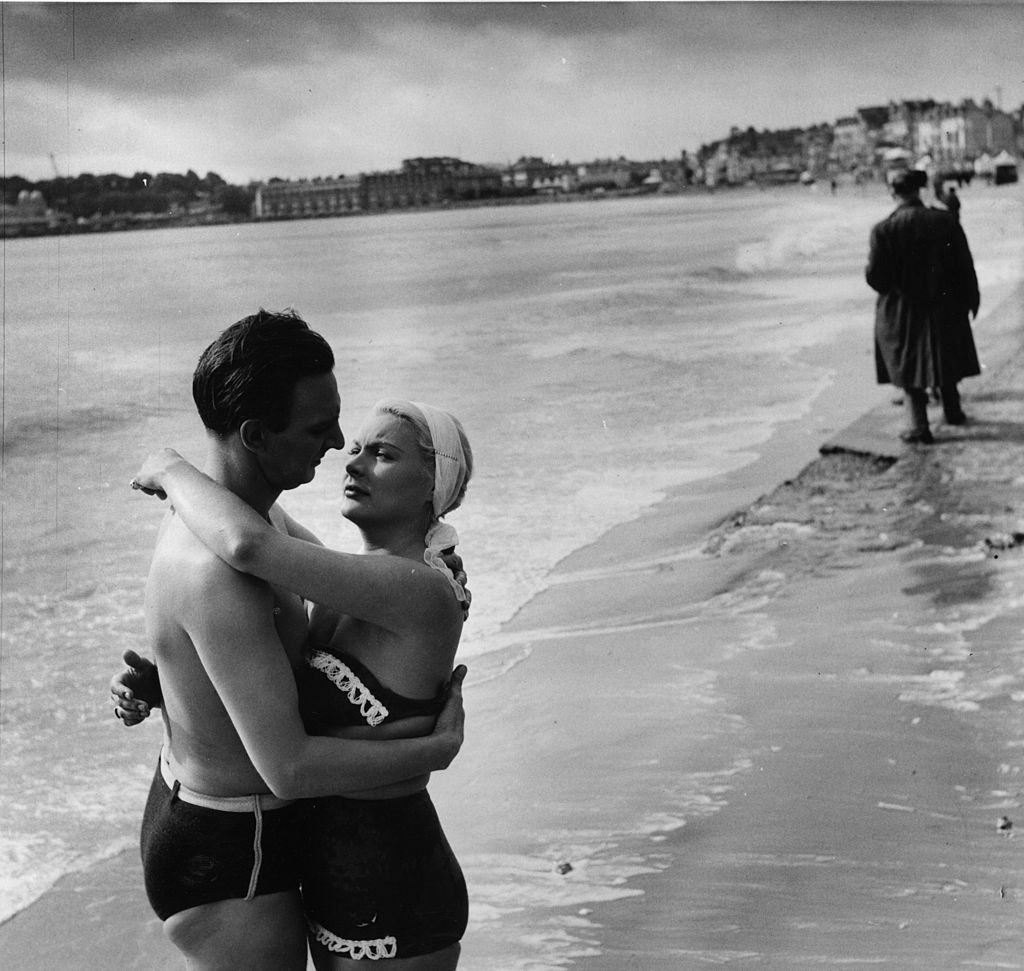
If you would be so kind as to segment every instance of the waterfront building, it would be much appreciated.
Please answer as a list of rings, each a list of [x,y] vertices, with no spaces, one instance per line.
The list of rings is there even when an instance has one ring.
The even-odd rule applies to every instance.
[[[18,193],[15,204],[2,203],[0,211],[0,233],[4,238],[22,236],[32,236],[71,231],[71,216],[49,208],[41,191],[24,189]]]
[[[558,166],[539,157],[530,157],[522,156],[503,173],[504,192],[515,195],[529,195],[536,194],[549,195],[573,192],[578,188],[575,167],[568,162]]]
[[[359,177],[340,176],[335,178],[304,180],[286,180],[274,179],[257,187],[253,209],[254,218],[261,220],[336,216],[359,212],[361,208],[361,182]]]
[[[829,155],[830,166],[835,170],[841,172],[852,172],[869,163],[871,153],[867,127],[863,118],[859,114],[838,119],[833,127],[833,139]]]
[[[363,207],[368,212],[478,200],[500,196],[503,188],[502,174],[499,170],[449,157],[403,159],[401,170],[380,172],[363,175],[361,188]]]
[[[553,195],[566,194],[576,191],[578,187],[574,168],[570,165],[563,166],[552,166],[549,171],[543,174],[537,174],[533,180],[531,186],[533,193],[541,195]]]
[[[745,131],[733,126],[728,138],[701,148],[699,158],[708,186],[722,183],[735,185],[751,182],[762,184],[777,184],[819,178],[826,169],[832,142],[832,127],[823,124],[804,129],[767,130],[760,132],[750,126]]]
[[[968,99],[961,106],[964,122],[964,142],[966,155],[970,158],[975,157],[983,152],[998,154],[1002,152],[1016,153],[1016,133],[1013,116],[996,108],[987,100],[980,106]]]
[[[639,163],[633,163],[621,156],[617,159],[598,160],[578,165],[576,169],[576,186],[581,191],[616,191],[639,185],[649,173],[649,168]]]
[[[522,156],[507,169],[503,176],[503,183],[506,190],[514,194],[530,194],[536,192],[540,185],[553,185],[556,180],[556,167],[542,158]]]
[[[975,161],[984,156],[992,156],[1002,152],[1015,153],[1017,145],[1017,127],[1013,116],[996,108],[988,100],[979,106],[969,99],[956,106],[949,103],[935,105],[915,119],[913,149],[918,156],[928,158],[936,170],[952,173],[970,169]]]

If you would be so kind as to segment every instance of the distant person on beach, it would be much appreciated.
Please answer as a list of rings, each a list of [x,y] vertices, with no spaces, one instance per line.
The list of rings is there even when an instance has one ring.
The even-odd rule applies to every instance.
[[[409,831],[355,824],[334,847],[323,833],[318,859],[328,876],[339,874],[361,840],[398,839],[389,852],[405,852],[400,836],[421,845],[417,889],[453,896],[445,928],[433,914],[428,931],[453,938],[442,943],[421,933],[412,954],[434,954],[430,968],[455,967],[459,944],[459,872],[423,790],[430,771],[448,766],[462,743],[461,667],[450,673],[467,595],[432,545],[413,566],[409,502],[423,518],[430,493],[421,447],[397,418],[380,419],[372,437],[352,455],[346,501],[377,542],[370,557],[330,553],[275,503],[280,493],[310,481],[326,451],[343,446],[333,354],[325,341],[294,314],[261,312],[228,328],[202,353],[192,390],[208,433],[207,477],[171,453],[147,465],[132,485],[152,494],[171,493],[172,506],[160,530],[147,585],[147,626],[157,665],[128,652],[129,670],[112,683],[117,714],[130,724],[148,711],[135,694],[162,705],[165,740],[145,811],[141,841],[147,893],[168,934],[192,969],[306,969],[306,924],[299,896],[302,860],[311,845],[309,810],[330,818],[334,801],[296,802],[301,798],[349,793],[364,816],[380,805],[402,818]],[[402,957],[407,941],[390,942],[387,930],[330,931],[335,915],[327,913],[317,934],[322,943],[317,968],[331,967],[332,957]],[[349,667],[326,649],[314,654],[317,676],[301,667],[309,631],[304,596],[324,604],[314,628],[331,652],[340,638],[355,661]],[[316,734],[308,735],[299,710],[296,679],[321,678]],[[186,522],[232,539],[224,551],[243,569],[288,577],[263,580],[234,569],[191,532]],[[372,908],[368,884],[376,874],[368,867],[346,874]],[[376,728],[345,730],[352,707]],[[198,489],[212,516],[196,513],[192,489]],[[386,661],[363,665],[372,642]],[[401,649],[418,659],[401,668],[393,658]],[[388,544],[400,535],[409,544],[397,556]],[[383,440],[387,434],[406,450],[398,455]],[[443,528],[430,538],[454,545]],[[370,914],[355,914],[355,922],[371,926]],[[302,572],[312,560],[314,578]]]
[[[943,193],[941,200],[945,206],[946,210],[952,214],[958,221],[960,217],[961,202],[955,188],[951,186]]]
[[[965,235],[957,219],[948,212],[926,207],[918,195],[926,183],[925,172],[909,171],[896,174],[889,186],[898,208],[872,228],[865,280],[878,294],[875,317],[875,356],[877,381],[882,384],[891,383],[903,390],[910,426],[900,435],[905,442],[927,444],[934,442],[927,413],[928,388],[939,389],[946,424],[959,425],[967,420],[961,406],[958,383],[962,378],[981,374],[969,319],[976,316],[981,301],[974,264]]]

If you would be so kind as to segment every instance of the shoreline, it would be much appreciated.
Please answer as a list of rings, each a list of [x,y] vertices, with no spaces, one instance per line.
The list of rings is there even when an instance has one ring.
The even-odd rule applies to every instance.
[[[958,611],[1006,594],[1015,572],[1018,483],[1024,481],[1016,403],[1024,394],[1023,285],[996,312],[1010,315],[996,328],[1005,354],[963,388],[971,425],[943,430],[931,450],[898,446],[898,461],[880,465],[843,436],[864,435],[891,450],[902,411],[886,401],[825,441],[830,450],[785,480],[759,466],[755,478],[782,483],[770,493],[749,497],[751,468],[723,478],[713,489],[686,487],[559,563],[552,586],[529,602],[502,628],[526,644],[528,655],[508,676],[467,689],[470,723],[483,726],[454,767],[431,785],[457,854],[471,860],[490,842],[487,867],[537,865],[504,823],[469,816],[497,804],[551,827],[560,818],[566,862],[577,862],[565,875],[548,866],[530,878],[549,895],[514,921],[510,938],[494,935],[488,914],[476,915],[462,966],[472,971],[545,966],[509,950],[521,928],[532,934],[538,953],[597,970],[696,966],[728,960],[791,967],[844,957],[896,967],[939,968],[945,954],[1019,968],[1024,936],[1006,924],[1024,894],[1020,840],[996,830],[996,817],[1019,812],[1021,782],[1008,741],[1024,743],[1013,686],[972,710],[953,684],[931,676],[962,663],[950,646],[935,665],[922,630],[960,623],[959,637],[998,672],[1010,675],[1020,620],[1015,602],[972,629]],[[107,967],[113,954],[125,968],[158,969],[181,966],[144,899],[138,855],[129,850],[62,880],[0,928],[0,963],[14,967]],[[619,790],[685,772],[703,772],[719,790],[708,804],[682,800],[677,814],[623,839],[610,860],[573,840],[594,814],[636,810]],[[716,672],[713,702],[681,713],[661,689],[686,687],[681,665]],[[754,613],[701,615],[708,604],[736,589],[761,593]],[[904,643],[893,652],[890,628],[878,609],[896,594]],[[749,625],[769,630],[772,642],[736,641],[715,629],[731,625],[749,639]],[[498,724],[497,695],[515,699],[509,725]],[[724,710],[733,720],[731,729],[704,727]],[[714,561],[679,554],[701,542]],[[826,635],[842,645],[824,656],[817,647]],[[594,901],[587,877],[615,899]],[[545,651],[542,633],[555,632],[560,650]],[[937,705],[927,691],[949,690],[950,703]],[[697,504],[706,511],[698,526],[690,510]]]
[[[587,931],[595,955],[583,965],[595,971],[674,968],[737,962],[777,967],[822,966],[840,961],[929,970],[961,964],[1024,968],[1024,931],[1012,922],[1024,897],[1024,853],[998,820],[1017,817],[1024,798],[1019,752],[1024,745],[1018,641],[1023,617],[1018,573],[1024,463],[1016,404],[1024,393],[1024,288],[1021,284],[1002,305],[997,354],[989,347],[989,368],[964,391],[973,421],[964,429],[939,428],[936,446],[914,450],[898,442],[903,409],[880,404],[823,445],[821,457],[709,533],[704,549],[734,560],[728,586],[769,571],[782,575],[762,614],[776,641],[765,658],[745,652],[722,662],[720,678],[731,709],[742,717],[753,768],[732,786],[719,810],[666,834],[669,865],[629,882],[644,894],[594,908]],[[975,656],[992,670],[992,688],[974,686],[970,668]],[[908,635],[911,648],[893,656],[893,628]],[[953,647],[941,644],[946,627],[954,630]],[[889,602],[892,621],[878,609]]]
[[[556,571],[560,581],[528,603],[507,626],[529,644],[532,680],[561,680],[612,723],[546,721],[574,737],[564,745],[576,760],[572,785],[584,804],[603,762],[616,766],[608,778],[628,789],[639,758],[657,789],[665,767],[703,772],[719,794],[704,804],[690,803],[660,831],[637,831],[609,853],[639,861],[637,874],[620,878],[618,900],[559,908],[527,907],[518,927],[526,939],[548,927],[547,951],[560,956],[547,964],[505,958],[515,936],[467,941],[465,967],[476,969],[577,966],[603,971],[690,967],[736,960],[787,968],[849,959],[895,967],[945,968],[952,926],[966,961],[980,954],[1014,968],[1024,939],[1004,927],[1024,876],[1019,845],[995,827],[1001,813],[1013,815],[1024,797],[1016,754],[1024,735],[1012,688],[975,702],[958,651],[985,657],[999,678],[1013,679],[1020,597],[1005,591],[1015,582],[1017,514],[1024,462],[1014,447],[1015,402],[1024,392],[1024,284],[998,306],[997,346],[986,347],[986,371],[963,389],[973,422],[963,429],[940,428],[936,447],[914,450],[898,441],[903,413],[887,399],[828,440],[800,473],[743,507],[734,506],[702,539],[703,559],[678,556],[695,538],[679,508],[709,498],[678,489],[637,521],[617,526],[594,544],[565,558]],[[683,665],[716,670],[717,699],[740,724],[723,736],[692,725],[666,744],[680,724],[648,688],[652,681],[676,688]],[[786,939],[784,905],[771,900],[774,882],[794,872],[809,889],[796,897],[808,909],[801,946],[791,951],[766,929],[774,921]],[[730,603],[756,603],[749,641],[721,651]],[[544,791],[544,768],[534,770],[508,745],[487,754]],[[649,731],[640,732],[616,711],[606,681],[642,707]],[[904,895],[911,913],[858,953],[859,942]],[[595,813],[569,808],[561,779],[545,785],[554,805],[583,824]],[[535,696],[526,678],[504,686],[517,701],[513,721]],[[913,795],[892,779],[896,759],[915,763]],[[545,757],[552,744],[527,723],[523,740]],[[825,758],[806,735],[827,724]],[[852,744],[856,758],[847,778],[835,770]],[[883,879],[876,876],[899,851],[910,857]],[[749,850],[767,827],[773,853]],[[486,757],[467,744],[466,759],[485,771]],[[914,646],[890,653],[895,630]],[[849,895],[829,896],[835,879],[847,880]],[[930,642],[950,636],[960,646],[944,651]],[[994,898],[1008,905],[994,910],[989,885],[1001,875]],[[599,869],[599,852],[577,867]],[[557,653],[543,650],[548,636],[558,637]],[[856,918],[830,917],[856,904]],[[867,805],[848,790],[873,791]],[[711,498],[728,507],[727,488]],[[965,782],[940,781],[962,770]],[[873,737],[872,758],[859,751]],[[972,725],[975,704],[985,725]]]

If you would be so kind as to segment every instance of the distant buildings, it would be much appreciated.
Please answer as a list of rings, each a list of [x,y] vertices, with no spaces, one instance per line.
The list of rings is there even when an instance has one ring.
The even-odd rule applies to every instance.
[[[319,216],[335,216],[362,211],[360,187],[361,178],[340,176],[336,179],[324,179],[304,180],[295,182],[275,179],[257,186],[252,214],[258,219],[309,218]]]
[[[550,161],[538,156],[523,156],[505,168],[478,165],[449,157],[406,159],[400,169],[345,178],[288,181],[274,180],[257,187],[254,215],[259,220],[364,213],[495,200],[518,201],[533,197],[576,197],[600,193],[631,194],[679,191],[693,185],[775,184],[852,176],[859,181],[882,177],[889,168],[914,166],[928,169],[936,177],[980,176],[1002,182],[1016,172],[1016,160],[1024,151],[1023,107],[1016,115],[1001,111],[988,100],[979,105],[969,99],[955,105],[926,99],[863,107],[833,123],[777,131],[733,128],[727,137],[705,146],[692,158],[684,152],[677,158],[633,162],[623,157],[580,163]]]
[[[582,163],[552,163],[538,157],[524,156],[505,169],[474,164],[450,157],[404,159],[400,169],[347,177],[294,180],[274,179],[256,186],[253,217],[262,220],[333,216],[491,201],[511,201],[533,197],[582,195],[607,192],[669,192],[693,184],[695,169],[685,152],[678,158],[642,162],[630,161],[623,157]]]
[[[966,179],[977,176],[997,184],[1017,180],[1020,157],[1024,154],[1024,105],[1011,114],[987,101],[938,102],[927,98],[863,107],[833,123],[781,130],[731,129],[727,137],[703,146],[695,154],[641,161],[619,157],[580,162],[561,162],[525,155],[509,165],[482,165],[447,156],[405,159],[399,169],[348,176],[294,180],[274,179],[245,187],[229,185],[212,171],[203,179],[191,170],[184,176],[139,172],[131,177],[83,174],[34,184],[18,176],[2,179],[5,196],[1,222],[3,236],[221,223],[247,219],[270,220],[350,215],[444,206],[578,199],[606,194],[627,195],[680,192],[695,186],[764,185],[854,178],[857,182],[881,178],[891,169],[913,167],[927,170],[931,179]]]
[[[18,194],[16,201],[12,206],[4,202],[0,211],[0,234],[5,238],[9,237],[41,235],[70,230],[71,218],[68,214],[58,212],[48,207],[40,190],[29,190],[23,189]]]
[[[273,180],[257,187],[253,211],[257,219],[303,218],[363,213],[437,205],[496,197],[503,193],[503,177],[499,170],[447,157],[410,159],[403,161],[401,170],[371,173],[352,177],[289,181]]]
[[[782,181],[803,175],[808,180],[850,173],[860,178],[877,176],[889,168],[902,165],[926,168],[939,175],[975,174],[976,162],[1005,153],[1015,158],[1024,153],[1024,126],[1020,111],[1015,115],[999,110],[988,100],[979,105],[968,99],[956,105],[928,100],[907,100],[858,109],[854,115],[838,119],[834,124],[780,131],[732,130],[727,138],[702,147],[697,157],[707,184],[734,184],[752,181]]]
[[[400,208],[481,200],[501,196],[503,181],[500,170],[462,161],[449,157],[404,159],[401,170],[361,176],[364,210],[370,212]]]

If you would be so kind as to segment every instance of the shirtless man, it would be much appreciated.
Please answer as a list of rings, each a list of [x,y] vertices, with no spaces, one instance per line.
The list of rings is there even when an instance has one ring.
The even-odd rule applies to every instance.
[[[129,652],[126,657],[144,679],[158,670],[166,739],[145,811],[141,842],[147,894],[169,937],[195,971],[306,969],[306,939],[295,868],[298,798],[366,789],[448,767],[462,744],[461,665],[453,677],[451,695],[432,736],[383,742],[308,736],[300,719],[292,667],[299,661],[308,630],[305,606],[297,596],[230,569],[199,542],[170,509],[159,533],[146,590],[147,632],[157,667]],[[325,452],[343,447],[333,355],[328,344],[293,313],[271,314],[262,310],[225,330],[204,352],[193,376],[193,395],[209,436],[205,473],[237,494],[278,528],[312,542],[318,541],[275,505],[280,493],[311,481]],[[120,717],[135,721],[124,676],[112,685]]]

